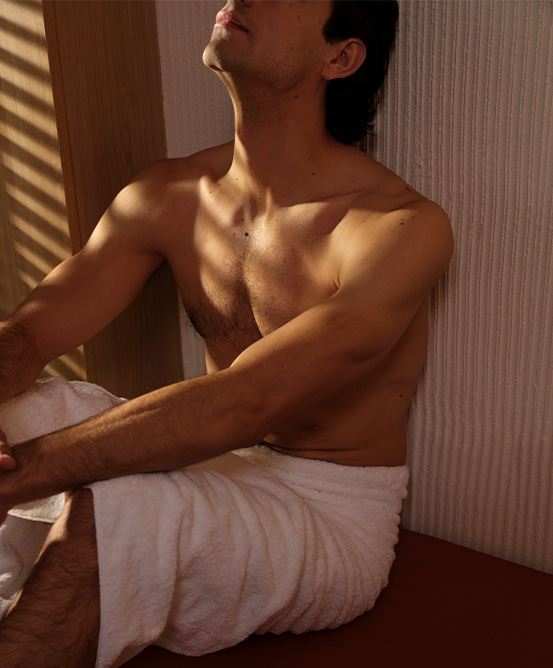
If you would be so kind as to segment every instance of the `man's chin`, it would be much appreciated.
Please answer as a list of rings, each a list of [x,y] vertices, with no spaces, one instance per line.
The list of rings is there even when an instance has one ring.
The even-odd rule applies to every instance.
[[[223,39],[212,39],[204,49],[202,59],[205,66],[216,72],[225,72],[233,69],[233,65],[237,65],[233,56],[226,47],[227,40]]]

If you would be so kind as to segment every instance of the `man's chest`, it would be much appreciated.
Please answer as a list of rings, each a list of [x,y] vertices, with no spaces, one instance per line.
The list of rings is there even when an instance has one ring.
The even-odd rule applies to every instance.
[[[239,225],[232,226],[200,220],[189,243],[189,248],[180,248],[182,259],[176,258],[171,261],[186,311],[195,328],[207,341],[230,344],[242,349],[289,321],[302,312],[332,295],[336,289],[331,249],[328,236],[316,235],[297,228],[292,232],[286,225],[245,226]]]

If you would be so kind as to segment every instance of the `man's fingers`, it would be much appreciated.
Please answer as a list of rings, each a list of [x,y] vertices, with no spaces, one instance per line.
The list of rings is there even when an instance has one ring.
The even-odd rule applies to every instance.
[[[0,428],[0,471],[10,471],[16,468],[16,462],[13,456],[11,448],[8,446],[6,438],[4,433]]]
[[[0,472],[8,472],[14,470],[16,467],[16,462],[12,455],[8,452],[1,451],[0,454]]]

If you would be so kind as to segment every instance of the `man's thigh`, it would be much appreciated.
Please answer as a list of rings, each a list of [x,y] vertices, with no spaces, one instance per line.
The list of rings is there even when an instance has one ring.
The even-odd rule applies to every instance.
[[[79,491],[72,496],[50,532],[33,570],[0,626],[0,652],[7,668],[26,665],[31,668],[58,666],[59,656],[71,657],[66,668],[93,666],[97,649],[100,619],[99,582],[92,491],[84,489]]]

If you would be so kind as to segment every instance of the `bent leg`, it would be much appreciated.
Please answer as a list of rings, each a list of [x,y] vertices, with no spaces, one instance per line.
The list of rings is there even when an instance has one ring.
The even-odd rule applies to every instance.
[[[62,515],[54,525],[34,568],[18,599],[0,626],[0,653],[3,668],[15,668],[22,665],[28,668],[93,667],[95,662],[100,619],[99,580],[92,492],[86,488],[78,491],[67,503]]]

